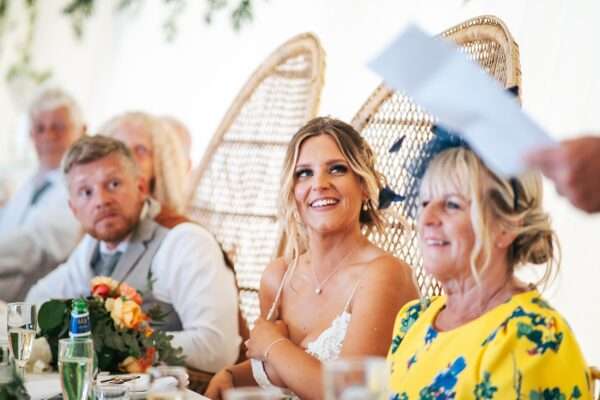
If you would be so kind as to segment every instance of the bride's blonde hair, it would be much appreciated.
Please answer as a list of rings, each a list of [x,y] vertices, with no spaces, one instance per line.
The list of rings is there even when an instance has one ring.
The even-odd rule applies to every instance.
[[[359,220],[361,227],[366,228],[367,232],[372,229],[383,231],[384,220],[381,212],[378,208],[379,191],[384,187],[384,178],[375,168],[374,153],[368,144],[352,126],[340,120],[328,117],[317,117],[310,121],[293,136],[287,148],[281,180],[281,188],[279,196],[279,209],[280,219],[284,225],[286,240],[284,256],[288,263],[307,250],[307,234],[300,219],[294,195],[294,188],[296,181],[294,172],[302,144],[309,138],[321,135],[328,135],[334,140],[354,174],[358,176],[367,198],[359,214]]]

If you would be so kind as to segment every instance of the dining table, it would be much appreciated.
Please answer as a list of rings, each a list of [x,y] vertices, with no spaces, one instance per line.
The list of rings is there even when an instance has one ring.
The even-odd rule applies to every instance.
[[[61,388],[59,376],[57,372],[34,373],[28,372],[25,375],[25,387],[32,400],[40,400],[52,398],[61,393]],[[185,395],[185,400],[208,400],[208,398],[186,388]],[[0,327],[6,326],[6,303],[0,300]],[[6,332],[0,328],[0,343],[7,343],[7,339]],[[144,396],[139,396],[132,392],[133,396],[130,397],[137,399],[142,398]]]
[[[54,372],[49,372],[47,373],[26,373],[25,378],[25,387],[32,400],[43,400],[52,398],[61,393],[61,387],[58,373]],[[208,400],[208,398],[186,388],[185,395],[185,400]],[[134,391],[130,396],[131,398],[140,399],[145,397],[136,395]]]

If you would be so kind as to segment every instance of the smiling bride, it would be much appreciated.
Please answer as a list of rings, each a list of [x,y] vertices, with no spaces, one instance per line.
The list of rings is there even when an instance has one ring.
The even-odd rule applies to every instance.
[[[382,176],[374,169],[374,156],[369,146],[351,126],[339,120],[320,117],[310,121],[294,135],[288,147],[282,176],[280,198],[280,217],[285,227],[287,240],[284,257],[274,260],[266,269],[262,277],[260,291],[261,314],[246,344],[250,360],[221,370],[211,381],[205,395],[213,399],[220,399],[223,390],[231,387],[255,385],[284,388],[304,399],[320,398],[322,394],[321,363],[340,357],[365,356],[384,356],[389,346],[395,314],[408,301],[418,296],[410,267],[371,243],[366,236],[371,229],[382,229],[383,221],[378,205],[379,193],[383,186]]]

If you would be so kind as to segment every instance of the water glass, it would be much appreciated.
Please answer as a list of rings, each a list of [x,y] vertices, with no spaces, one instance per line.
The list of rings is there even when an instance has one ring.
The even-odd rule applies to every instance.
[[[388,385],[389,375],[387,361],[383,358],[370,357],[366,358],[358,358],[340,359],[324,363],[323,373],[324,395],[325,400],[382,400],[387,398],[388,392]]]
[[[282,400],[286,398],[285,394],[281,391],[276,389],[269,389],[257,387],[239,387],[226,390],[224,394],[224,399],[227,400]]]
[[[129,393],[128,386],[124,384],[96,384],[94,388],[94,398],[97,400],[129,400]]]
[[[0,389],[4,385],[12,382],[14,378],[13,373],[13,367],[9,360],[9,355],[8,344],[0,339]]]
[[[25,303],[7,303],[7,329],[10,352],[14,360],[19,374],[23,376],[25,366],[30,357],[34,339],[35,339],[37,326],[37,316],[35,304]]]
[[[69,400],[87,400],[90,390],[92,382],[94,351],[93,343],[92,339],[86,338],[71,338],[69,339],[60,339],[59,344],[58,362],[59,368],[59,375],[64,399]]]
[[[3,365],[8,365],[9,363],[10,354],[9,347],[7,342],[0,338],[0,366]]]

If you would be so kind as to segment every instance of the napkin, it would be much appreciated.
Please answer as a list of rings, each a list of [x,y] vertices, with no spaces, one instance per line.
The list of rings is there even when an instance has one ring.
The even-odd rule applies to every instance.
[[[52,360],[52,354],[48,343],[45,337],[41,337],[34,340],[30,357],[27,363],[26,368],[29,372],[40,373],[46,371],[50,369],[50,364]]]

